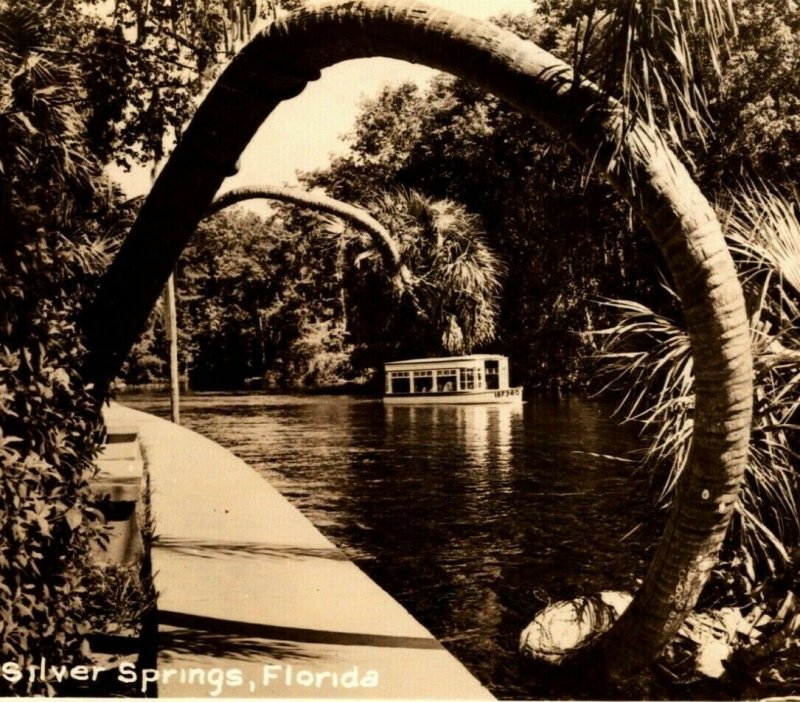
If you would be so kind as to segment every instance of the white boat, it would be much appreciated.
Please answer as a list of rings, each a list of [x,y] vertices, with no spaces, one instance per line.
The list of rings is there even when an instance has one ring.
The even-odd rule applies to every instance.
[[[390,362],[385,364],[385,387],[384,402],[388,404],[505,404],[522,402],[522,387],[509,387],[508,359],[504,356],[491,354],[475,354],[463,356],[417,359]]]

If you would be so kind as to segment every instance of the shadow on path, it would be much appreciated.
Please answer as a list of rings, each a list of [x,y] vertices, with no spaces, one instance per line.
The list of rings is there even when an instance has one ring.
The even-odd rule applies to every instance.
[[[233,634],[223,634],[186,628],[162,628],[159,632],[159,649],[167,654],[188,656],[207,657],[229,660],[248,660],[257,659],[309,661],[318,657],[309,652],[308,648],[299,644],[246,637]]]
[[[180,644],[183,636],[187,652],[200,653],[191,647],[196,643],[206,646],[217,642],[220,647],[215,653],[225,652],[227,657],[236,649],[230,647],[238,641],[251,643],[253,639],[267,640],[260,644],[267,648],[259,653],[273,652],[267,650],[276,642],[308,643],[344,646],[370,646],[374,647],[441,650],[442,646],[435,638],[399,636],[330,631],[270,625],[223,619],[170,611],[158,611],[159,626],[174,627],[178,632],[165,631],[160,633],[161,647],[176,650],[169,642],[169,637],[175,637],[175,645]],[[278,647],[292,645],[276,643]]]

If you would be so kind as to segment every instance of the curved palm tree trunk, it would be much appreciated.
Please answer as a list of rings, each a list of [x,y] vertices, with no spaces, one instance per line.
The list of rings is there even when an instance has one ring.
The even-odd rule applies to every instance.
[[[224,179],[259,126],[281,101],[295,96],[322,68],[349,59],[378,55],[418,62],[456,74],[498,95],[559,133],[603,171],[648,226],[665,257],[682,300],[690,332],[696,371],[696,406],[692,452],[669,522],[646,578],[632,605],[590,655],[607,666],[609,676],[623,675],[650,662],[670,639],[693,606],[717,556],[737,497],[747,454],[752,397],[752,365],[743,295],[714,212],[679,161],[658,136],[641,123],[626,119],[621,108],[586,81],[577,81],[569,67],[540,48],[494,26],[411,1],[398,8],[380,0],[355,0],[303,12],[262,32],[239,53],[206,98],[147,199],[125,245],[106,276],[86,322],[90,355],[86,373],[103,393],[141,329],[180,252]]]
[[[298,189],[271,185],[238,187],[219,195],[214,199],[204,216],[208,217],[232,205],[252,199],[271,199],[306,207],[313,210],[334,215],[365,231],[370,237],[382,258],[390,281],[396,293],[400,295],[411,289],[413,281],[412,273],[403,262],[399,246],[388,230],[365,210],[327,196]],[[346,312],[342,301],[342,317],[346,320]],[[342,300],[345,290],[341,288]]]
[[[365,210],[327,196],[298,189],[269,185],[243,187],[230,190],[216,197],[203,216],[208,217],[232,205],[252,199],[270,199],[307,207],[316,211],[330,214],[340,218],[367,232],[381,255],[387,268],[393,276],[401,271],[402,265],[400,249],[388,230]]]
[[[399,246],[386,228],[365,210],[321,194],[308,192],[300,189],[266,184],[268,185],[248,186],[232,189],[216,196],[204,214],[204,218],[210,217],[228,207],[254,199],[270,199],[297,205],[336,216],[363,230],[370,236],[383,259],[385,265],[392,276],[399,275],[404,278],[411,274],[404,268]],[[137,197],[129,202],[138,202],[141,198]]]

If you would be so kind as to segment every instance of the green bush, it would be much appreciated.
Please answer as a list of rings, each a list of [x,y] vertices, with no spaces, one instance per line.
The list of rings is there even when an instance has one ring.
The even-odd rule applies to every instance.
[[[81,660],[89,627],[84,610],[90,547],[103,533],[103,520],[90,504],[89,484],[102,431],[95,401],[79,375],[84,353],[77,325],[80,307],[92,280],[109,260],[104,228],[97,223],[114,220],[97,164],[84,144],[85,125],[76,107],[81,105],[80,74],[59,51],[34,56],[30,47],[44,46],[69,33],[42,20],[39,8],[0,1],[0,102],[4,106],[0,113],[0,660],[24,667],[41,664],[66,665]],[[0,695],[54,693],[51,684],[26,676],[15,684],[0,676]]]
[[[84,611],[90,545],[101,536],[103,520],[91,506],[88,482],[95,470],[94,461],[102,430],[96,404],[78,371],[84,353],[75,326],[75,275],[77,262],[86,263],[84,247],[57,234],[37,237],[4,261],[0,291],[0,502],[0,659],[24,666],[38,664],[42,658],[55,665],[79,660],[88,626]],[[26,694],[52,692],[50,684],[25,678],[14,685],[0,677],[0,694]]]

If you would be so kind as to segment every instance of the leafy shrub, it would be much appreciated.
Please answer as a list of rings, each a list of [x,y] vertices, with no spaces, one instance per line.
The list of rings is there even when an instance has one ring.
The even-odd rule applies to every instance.
[[[334,386],[344,382],[352,376],[352,370],[349,363],[351,349],[345,341],[345,329],[341,326],[335,326],[327,322],[306,323],[299,339],[294,342],[280,365],[280,369],[284,374],[283,382],[284,386],[309,387],[317,387]]]
[[[43,658],[58,665],[78,658],[88,626],[83,614],[83,598],[86,592],[86,570],[90,545],[101,534],[102,518],[91,506],[88,481],[92,476],[101,430],[96,404],[78,373],[83,353],[73,322],[74,304],[59,284],[69,267],[58,251],[42,240],[22,249],[16,276],[5,270],[0,287],[0,307],[3,311],[0,335],[0,603],[0,655],[25,667]],[[0,694],[52,692],[50,685],[24,679],[13,687],[7,680],[0,681]]]
[[[143,566],[139,561],[129,564],[117,564],[97,565],[87,571],[89,590],[85,603],[85,619],[90,623],[93,634],[134,637],[138,637],[141,633],[143,619],[154,606],[154,595],[150,590],[149,574],[143,571]],[[109,618],[109,612],[114,612],[114,616]]]

